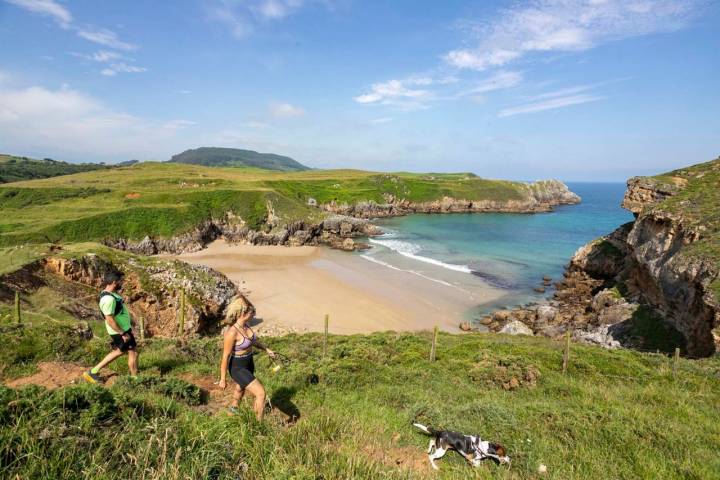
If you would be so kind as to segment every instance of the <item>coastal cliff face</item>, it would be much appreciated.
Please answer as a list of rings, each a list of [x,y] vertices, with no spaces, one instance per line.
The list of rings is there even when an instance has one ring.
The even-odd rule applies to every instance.
[[[556,180],[545,180],[522,185],[521,199],[497,200],[473,200],[459,199],[447,196],[437,200],[421,202],[414,202],[388,194],[384,195],[386,203],[379,203],[371,201],[348,204],[339,204],[333,203],[323,204],[319,207],[330,213],[366,219],[400,216],[416,213],[468,213],[491,212],[532,213],[550,211],[554,206],[562,204],[575,204],[581,201],[580,197],[569,190],[563,182]]]
[[[107,273],[120,271],[126,275],[122,294],[135,320],[135,332],[139,329],[139,318],[144,317],[145,335],[151,337],[178,337],[178,313],[181,307],[181,291],[185,291],[185,316],[184,333],[186,337],[218,330],[225,315],[226,308],[238,294],[237,288],[227,277],[207,267],[191,265],[178,261],[168,261],[146,258],[98,247],[94,253],[72,254],[60,252],[25,266],[20,270],[0,277],[0,288],[29,294],[43,287],[57,296],[62,310],[79,319],[99,318],[97,303],[98,293],[102,286],[102,280]]]
[[[557,283],[554,298],[546,304],[497,313],[481,321],[494,330],[499,330],[509,321],[522,320],[537,334],[557,336],[572,328],[577,339],[610,347],[622,345],[641,348],[678,345],[691,357],[709,356],[715,352],[719,344],[718,331],[720,324],[720,218],[720,159],[655,177],[638,177],[630,179],[622,205],[636,215],[636,220],[621,227],[611,234],[596,240],[578,250],[568,265],[563,280]]]
[[[122,238],[104,240],[107,246],[146,255],[162,253],[178,254],[198,251],[214,240],[221,237],[230,242],[254,245],[283,245],[290,246],[313,245],[327,245],[333,248],[350,251],[366,246],[355,241],[355,237],[379,235],[381,230],[368,221],[373,218],[400,216],[416,213],[461,213],[494,212],[530,213],[551,211],[555,205],[580,203],[581,199],[559,180],[545,180],[521,185],[517,199],[495,200],[465,200],[446,197],[435,201],[415,202],[397,198],[391,194],[383,194],[386,202],[381,204],[373,201],[362,201],[352,204],[340,204],[332,203],[319,205],[319,209],[330,215],[318,222],[298,221],[284,221],[276,215],[272,204],[268,203],[264,222],[259,229],[250,228],[245,221],[228,211],[222,218],[206,220],[189,232],[166,239],[146,237],[138,242]]]
[[[284,225],[273,224],[271,216],[264,229],[259,231],[250,228],[240,219],[229,213],[224,218],[205,221],[190,232],[167,239],[146,237],[142,240],[137,242],[125,239],[108,240],[104,242],[107,246],[140,254],[151,255],[162,253],[176,254],[189,253],[201,250],[209,243],[221,237],[229,242],[253,245],[280,245],[291,246],[314,245],[327,245],[338,249],[351,251],[364,246],[355,242],[354,237],[378,235],[380,230],[366,220],[343,216],[334,215],[318,223],[310,223],[303,221],[297,221]]]

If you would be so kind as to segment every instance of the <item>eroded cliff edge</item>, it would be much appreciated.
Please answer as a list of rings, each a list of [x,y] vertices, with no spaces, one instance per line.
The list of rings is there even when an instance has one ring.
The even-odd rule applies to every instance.
[[[513,322],[522,322],[536,334],[559,336],[571,328],[576,339],[611,347],[623,345],[637,348],[666,349],[678,345],[692,358],[712,355],[720,344],[720,273],[720,159],[652,177],[633,177],[629,181],[622,205],[636,215],[635,221],[622,226],[615,231],[580,248],[571,260],[552,300],[540,305],[499,312],[480,321],[492,330],[510,330]]]
[[[168,238],[159,238],[147,236],[141,240],[122,238],[107,238],[102,242],[111,247],[146,255],[165,253],[177,254],[198,251],[214,240],[221,237],[230,242],[257,245],[283,245],[290,246],[313,245],[324,245],[349,251],[364,247],[363,243],[356,243],[355,238],[380,234],[381,230],[371,223],[373,218],[400,216],[416,213],[469,213],[492,212],[531,213],[551,211],[554,206],[579,203],[582,199],[559,180],[543,180],[529,183],[496,181],[505,188],[495,196],[492,191],[480,192],[486,198],[471,200],[445,196],[437,200],[415,201],[386,192],[382,193],[384,203],[368,200],[361,200],[350,203],[327,202],[322,204],[309,197],[304,199],[322,218],[317,221],[284,218],[277,214],[272,202],[268,200],[265,213],[258,226],[252,228],[245,219],[230,210],[220,217],[208,218],[190,231]],[[478,192],[471,188],[467,193],[477,196]]]

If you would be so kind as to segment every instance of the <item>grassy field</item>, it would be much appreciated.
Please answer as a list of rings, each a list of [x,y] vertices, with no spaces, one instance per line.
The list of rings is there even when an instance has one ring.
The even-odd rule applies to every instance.
[[[258,373],[276,406],[300,416],[296,424],[286,424],[280,415],[270,414],[263,423],[256,423],[247,403],[236,416],[208,410],[206,395],[182,378],[213,380],[219,358],[219,338],[198,339],[182,345],[170,340],[151,340],[142,347],[140,380],[122,379],[109,388],[78,385],[51,391],[33,386],[14,391],[0,386],[0,470],[5,478],[142,478],[161,479],[200,478],[369,478],[489,478],[536,479],[538,464],[548,465],[547,478],[619,478],[708,479],[720,477],[719,377],[720,360],[680,361],[676,378],[669,357],[573,345],[568,375],[561,374],[561,345],[546,339],[483,334],[440,335],[437,362],[428,362],[430,333],[404,334],[389,333],[330,337],[327,359],[322,358],[322,337],[316,334],[266,339],[271,347],[291,357],[291,364],[273,374],[267,357],[257,356]],[[3,380],[31,373],[40,360],[78,361],[90,366],[108,350],[99,325],[93,326],[100,338],[85,342],[72,341],[71,322],[46,309],[43,315],[28,313],[25,329],[1,328]],[[488,462],[473,470],[453,451],[440,461],[441,472],[432,475],[424,455],[428,439],[409,425],[415,419],[439,427],[475,433],[504,443],[514,460],[510,470]],[[319,377],[317,385],[306,381],[313,373]],[[120,362],[115,367],[122,375],[127,368]]]
[[[223,217],[229,211],[240,217],[253,229],[264,228],[270,204],[283,225],[295,220],[319,221],[323,216],[320,210],[306,206],[311,197],[322,203],[333,201],[349,203],[368,200],[383,202],[383,193],[415,201],[435,200],[447,196],[472,200],[518,200],[526,198],[528,187],[521,183],[481,179],[471,174],[386,174],[349,170],[281,172],[244,168],[217,168],[169,163],[144,163],[127,167],[11,184],[0,188],[0,246],[59,241],[69,242],[123,238],[138,240],[145,236],[166,237],[191,230],[204,220]]]

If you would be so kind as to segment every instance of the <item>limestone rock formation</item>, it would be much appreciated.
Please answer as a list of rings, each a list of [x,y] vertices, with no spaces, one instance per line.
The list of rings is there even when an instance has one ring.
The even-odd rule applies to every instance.
[[[504,333],[512,335],[526,335],[533,336],[533,331],[526,325],[518,320],[513,320],[508,323],[500,329],[499,333]]]
[[[192,335],[217,329],[224,316],[225,309],[237,294],[236,286],[225,276],[207,267],[191,265],[178,261],[162,261],[142,262],[129,255],[122,257],[110,258],[104,255],[88,253],[79,257],[50,257],[40,263],[44,271],[63,280],[90,287],[92,292],[98,292],[105,274],[118,270],[126,274],[122,293],[136,322],[143,316],[147,336],[159,336],[176,337],[178,330],[178,313],[181,303],[181,292],[185,291],[186,299],[185,335]],[[96,303],[96,294],[90,293],[87,300],[91,307]]]
[[[655,177],[637,177],[629,180],[622,205],[636,215],[635,221],[622,226],[615,231],[580,248],[568,264],[563,280],[557,283],[554,298],[542,306],[533,305],[511,311],[496,312],[488,326],[497,332],[505,322],[520,320],[537,333],[554,337],[571,327],[577,339],[613,348],[623,344],[642,348],[647,338],[636,329],[638,322],[645,322],[651,333],[673,336],[673,332],[681,334],[683,350],[691,357],[709,356],[717,350],[720,325],[720,303],[717,296],[720,291],[720,223],[715,216],[720,206],[720,159]]]

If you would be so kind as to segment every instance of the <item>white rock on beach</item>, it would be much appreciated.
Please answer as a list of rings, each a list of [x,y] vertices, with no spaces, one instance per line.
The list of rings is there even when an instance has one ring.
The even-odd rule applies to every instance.
[[[517,320],[513,320],[502,327],[499,333],[504,333],[512,335],[526,335],[533,336],[533,332],[528,326],[521,322]]]

